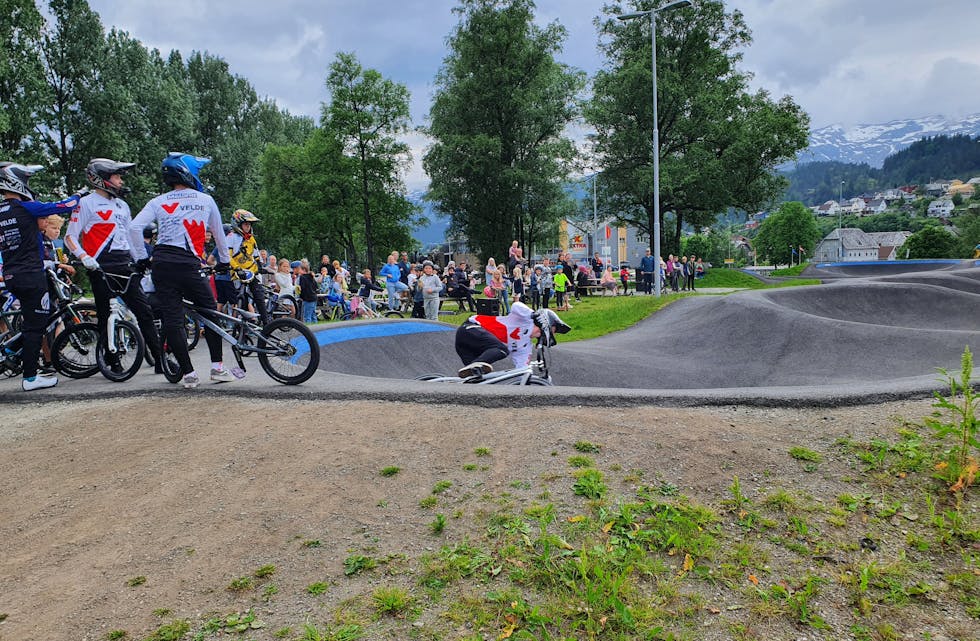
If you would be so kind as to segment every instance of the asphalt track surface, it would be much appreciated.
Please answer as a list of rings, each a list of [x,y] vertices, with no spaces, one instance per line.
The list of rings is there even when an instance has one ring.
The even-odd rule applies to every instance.
[[[453,348],[455,326],[416,320],[338,323],[316,329],[321,348],[321,371],[302,386],[281,386],[266,378],[253,359],[248,359],[249,377],[241,382],[182,390],[143,370],[128,383],[114,384],[96,377],[29,394],[19,391],[19,380],[0,381],[0,402],[33,402],[48,398],[102,398],[150,394],[231,394],[274,399],[367,399],[523,407],[537,405],[611,405],[653,404],[683,406],[733,404],[776,406],[839,406],[927,396],[942,388],[937,367],[958,372],[964,346],[980,354],[980,261],[935,261],[915,263],[823,264],[810,267],[802,276],[824,279],[824,285],[739,292],[724,296],[701,296],[682,299],[627,330],[591,340],[561,343],[551,351],[553,388],[437,384],[412,380],[425,373],[452,373],[459,363]],[[207,354],[203,345],[192,353],[197,369],[206,371]]]

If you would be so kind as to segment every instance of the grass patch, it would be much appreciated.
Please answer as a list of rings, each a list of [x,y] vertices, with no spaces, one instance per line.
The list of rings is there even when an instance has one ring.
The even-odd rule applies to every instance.
[[[792,267],[777,269],[770,274],[775,277],[792,277],[799,276],[809,265],[809,263],[803,263]]]
[[[601,446],[592,443],[588,441],[577,441],[574,445],[574,449],[580,452],[585,453],[597,453],[601,450]]]
[[[315,582],[308,585],[306,589],[306,592],[311,595],[315,596],[324,594],[328,590],[329,586],[326,582]]]
[[[797,460],[811,462],[819,462],[822,460],[822,456],[817,452],[804,447],[797,446],[790,449],[789,453],[791,457]]]
[[[148,579],[144,576],[137,576],[131,578],[127,580],[126,585],[130,587],[136,587],[145,584]]]
[[[238,592],[246,591],[252,589],[254,585],[251,577],[241,577],[231,581],[227,588],[229,591]]]
[[[275,573],[276,569],[275,565],[268,564],[262,566],[254,571],[254,576],[257,578],[265,578],[271,576]]]
[[[581,455],[573,456],[568,459],[569,465],[574,468],[581,468],[594,467],[595,464],[592,458],[587,456]]]
[[[445,480],[441,480],[435,484],[432,490],[432,494],[434,495],[443,493],[453,486],[452,482]]]
[[[387,466],[383,468],[379,472],[382,477],[391,477],[399,473],[401,468],[396,466]]]
[[[404,613],[410,606],[413,600],[409,593],[404,588],[396,587],[383,587],[375,590],[372,595],[372,599],[376,612],[380,615],[391,615],[395,616]]]
[[[346,576],[352,576],[360,573],[366,570],[374,569],[377,565],[377,561],[372,557],[361,555],[354,555],[347,557],[344,561],[344,572]]]

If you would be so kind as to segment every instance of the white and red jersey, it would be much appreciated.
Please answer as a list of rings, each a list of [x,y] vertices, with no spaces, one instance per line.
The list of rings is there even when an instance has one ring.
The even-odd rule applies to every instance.
[[[478,315],[470,317],[469,321],[477,323],[492,334],[506,346],[514,363],[518,367],[526,366],[530,362],[533,352],[532,333],[534,326],[532,318],[522,318],[514,314],[503,316]]]
[[[133,246],[139,246],[135,251],[137,258],[145,258],[145,250],[142,243],[142,230],[148,225],[155,222],[157,226],[157,236],[156,247],[169,246],[184,250],[198,257],[203,257],[205,241],[205,231],[210,230],[214,239],[219,263],[230,263],[230,257],[219,210],[213,198],[207,194],[188,188],[169,191],[150,200],[135,218],[130,228],[130,241]]]
[[[72,213],[65,237],[70,240],[69,246],[73,245],[78,248],[77,254],[85,253],[97,259],[105,251],[117,251],[129,253],[135,258],[131,248],[129,233],[131,214],[129,206],[121,199],[104,197],[98,193],[93,192],[81,198],[78,206]]]

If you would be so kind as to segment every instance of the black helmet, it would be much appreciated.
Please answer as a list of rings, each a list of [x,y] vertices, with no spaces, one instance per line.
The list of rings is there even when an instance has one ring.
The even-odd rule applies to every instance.
[[[125,173],[134,167],[137,163],[125,163],[103,158],[95,158],[90,161],[86,169],[86,178],[88,183],[94,188],[106,191],[114,197],[120,197],[130,193],[130,189],[125,187],[117,188],[109,184],[108,181],[112,175],[121,174]]]
[[[23,165],[8,161],[4,161],[0,163],[0,191],[5,191],[17,194],[24,198],[31,200],[35,200],[35,194],[28,188],[28,179],[37,172],[42,170],[44,166],[38,165]]]
[[[144,240],[149,241],[156,234],[157,228],[156,223],[151,223],[143,228],[143,236]]]
[[[198,157],[188,154],[176,152],[170,152],[167,157],[163,160],[161,168],[164,182],[169,185],[181,184],[204,193],[205,189],[199,178],[200,169],[212,161],[208,158]]]
[[[232,232],[233,226],[230,224],[226,223],[222,225],[222,228],[223,232],[226,236]]]

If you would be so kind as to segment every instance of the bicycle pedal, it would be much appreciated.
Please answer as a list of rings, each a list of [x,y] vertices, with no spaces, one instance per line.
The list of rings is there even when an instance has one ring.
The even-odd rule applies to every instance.
[[[239,380],[244,379],[246,375],[246,371],[242,368],[238,367],[232,367],[229,371],[235,378]]]

